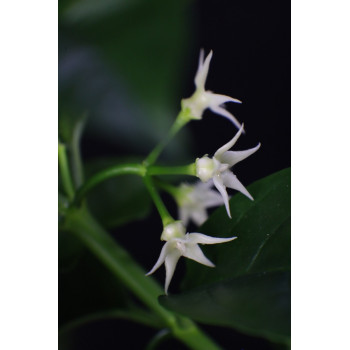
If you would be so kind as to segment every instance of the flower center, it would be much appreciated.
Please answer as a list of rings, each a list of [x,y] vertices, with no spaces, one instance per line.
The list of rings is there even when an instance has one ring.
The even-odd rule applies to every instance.
[[[182,221],[176,221],[164,227],[161,237],[161,240],[166,241],[168,241],[174,238],[181,238],[185,237],[185,228],[181,222]]]
[[[206,182],[210,179],[213,178],[219,169],[220,165],[220,162],[214,158],[210,158],[206,156],[205,156],[201,158],[197,158],[196,163],[196,176],[202,180],[200,181]]]

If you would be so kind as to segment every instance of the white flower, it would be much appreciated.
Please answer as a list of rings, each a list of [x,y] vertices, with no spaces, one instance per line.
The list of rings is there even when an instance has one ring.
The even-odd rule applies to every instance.
[[[260,147],[260,142],[256,147],[242,151],[228,151],[237,141],[243,130],[243,124],[232,140],[217,150],[212,159],[207,156],[205,156],[196,160],[196,174],[204,183],[212,178],[215,186],[221,194],[224,201],[228,216],[231,217],[228,199],[229,199],[226,189],[228,187],[239,191],[253,201],[253,198],[237,178],[237,177],[228,169],[257,151]]]
[[[199,233],[189,233],[185,234],[185,228],[179,220],[166,226],[162,234],[161,239],[166,241],[162,249],[158,260],[147,276],[154,273],[164,262],[165,266],[166,272],[165,288],[165,292],[167,295],[168,288],[176,267],[176,265],[180,257],[183,256],[210,267],[215,267],[215,265],[207,258],[204,255],[198,244],[216,244],[231,241],[238,237],[222,238],[212,237]]]
[[[183,183],[179,187],[175,197],[179,210],[179,217],[185,227],[187,225],[190,219],[198,226],[202,225],[206,221],[208,217],[206,209],[224,204],[224,201],[220,194],[212,189],[213,183],[214,182],[211,180],[204,183],[200,181],[192,185],[187,184]]]
[[[209,108],[213,112],[229,119],[238,129],[242,126],[237,119],[222,106],[225,102],[232,102],[241,103],[241,101],[237,99],[224,95],[215,94],[210,91],[205,91],[205,83],[207,78],[208,72],[209,67],[213,52],[211,51],[204,61],[204,52],[202,49],[200,52],[199,64],[197,72],[194,80],[196,89],[193,95],[189,98],[182,100],[182,108],[190,110],[192,119],[201,119],[203,113],[205,109]]]

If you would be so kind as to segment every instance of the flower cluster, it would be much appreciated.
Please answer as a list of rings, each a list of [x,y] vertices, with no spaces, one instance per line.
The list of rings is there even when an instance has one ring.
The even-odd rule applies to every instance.
[[[207,155],[196,159],[195,166],[195,172],[200,181],[194,184],[181,184],[177,189],[166,187],[174,197],[179,209],[179,221],[173,221],[165,225],[161,238],[165,242],[157,262],[147,275],[153,274],[164,262],[166,272],[165,293],[167,293],[169,285],[174,273],[177,262],[181,256],[189,258],[209,267],[214,267],[213,263],[205,257],[198,244],[215,244],[229,242],[238,237],[223,238],[213,237],[198,233],[186,233],[185,227],[191,219],[198,227],[204,223],[208,216],[206,209],[224,204],[229,217],[231,217],[227,188],[237,190],[250,199],[254,200],[251,195],[231,170],[234,165],[250,156],[260,148],[260,144],[248,150],[230,151],[244,131],[244,126],[230,113],[222,105],[227,102],[234,102],[241,103],[241,101],[228,96],[216,94],[205,89],[205,84],[212,55],[212,51],[204,60],[204,52],[201,50],[198,69],[194,80],[196,89],[193,95],[189,98],[182,100],[182,110],[192,119],[197,120],[202,118],[204,110],[208,108],[215,113],[228,118],[239,130],[230,141],[218,149],[211,158]]]

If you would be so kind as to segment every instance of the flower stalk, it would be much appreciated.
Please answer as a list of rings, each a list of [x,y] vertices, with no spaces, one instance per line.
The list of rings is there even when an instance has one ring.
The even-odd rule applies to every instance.
[[[145,176],[144,179],[145,184],[153,200],[154,204],[155,204],[161,218],[163,226],[164,227],[168,225],[173,222],[174,222],[174,220],[168,211],[161,198],[154,184],[152,179],[149,176]]]
[[[151,152],[144,161],[144,165],[147,166],[154,164],[158,158],[161,153],[175,135],[192,119],[190,116],[189,112],[190,112],[187,108],[183,108],[179,113],[167,135]]]

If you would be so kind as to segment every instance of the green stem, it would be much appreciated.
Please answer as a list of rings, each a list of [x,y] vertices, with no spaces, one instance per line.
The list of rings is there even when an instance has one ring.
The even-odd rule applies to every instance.
[[[72,180],[68,164],[66,149],[65,145],[59,142],[58,145],[58,152],[59,168],[64,189],[69,199],[72,200],[74,196],[74,189]]]
[[[151,166],[147,169],[143,164],[131,163],[129,164],[123,164],[111,167],[97,173],[87,180],[84,185],[79,188],[75,196],[74,201],[74,205],[79,205],[86,194],[92,189],[100,183],[110,178],[115,177],[120,175],[131,174],[137,175],[142,177],[146,177],[146,174],[151,176],[156,175],[185,175],[196,176],[196,170],[195,163],[183,166],[168,167],[166,166]]]
[[[178,186],[175,186],[158,178],[155,178],[154,181],[155,185],[159,188],[167,192],[175,198],[177,197],[180,191]]]
[[[128,174],[132,174],[142,176],[144,176],[145,172],[144,166],[140,164],[136,164],[132,163],[133,164],[124,164],[111,167],[100,172],[94,175],[86,181],[82,187],[77,191],[74,202],[77,206],[80,204],[84,196],[93,188],[100,183],[108,179],[116,176]]]
[[[147,174],[150,175],[185,175],[196,176],[196,167],[195,163],[191,163],[191,164],[183,166],[154,166],[150,166],[147,170]]]
[[[165,138],[157,145],[147,157],[144,162],[145,165],[148,166],[155,163],[161,153],[171,140],[178,132],[184,126],[192,119],[188,117],[188,111],[185,111],[181,110],[176,119],[169,132]]]
[[[154,202],[161,217],[163,225],[163,227],[173,222],[174,222],[174,220],[171,215],[170,215],[161,198],[157,190],[156,189],[152,180],[149,176],[145,176],[144,179],[145,184]]]
[[[162,307],[158,302],[158,296],[164,293],[161,288],[151,277],[146,277],[142,268],[131,258],[127,252],[114,241],[111,237],[95,220],[85,208],[71,208],[67,213],[64,228],[70,231],[78,237],[106,266],[112,273],[124,283],[126,287],[130,290],[146,305],[159,316],[160,316],[171,330],[173,335],[193,350],[221,350],[218,346],[198,328],[194,322],[184,317],[176,315]]]
[[[82,163],[80,151],[80,143],[81,137],[85,124],[87,116],[84,114],[77,123],[73,131],[71,146],[72,165],[74,182],[77,188],[81,186],[84,180],[83,166]]]

